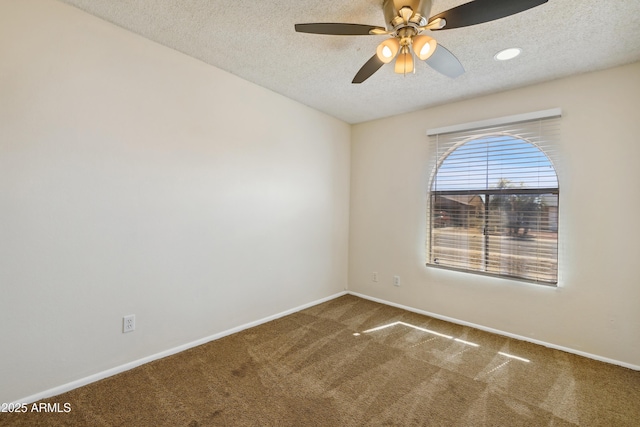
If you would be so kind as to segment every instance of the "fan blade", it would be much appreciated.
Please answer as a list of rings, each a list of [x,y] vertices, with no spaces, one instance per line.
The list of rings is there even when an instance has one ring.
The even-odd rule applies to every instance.
[[[386,29],[382,27],[360,24],[338,23],[308,23],[306,24],[295,24],[295,31],[305,33],[335,35],[370,35],[372,30],[387,32]]]
[[[374,54],[361,68],[353,79],[352,83],[357,84],[362,83],[372,75],[380,68],[385,64],[380,60],[376,54]]]
[[[450,9],[430,18],[429,23],[436,19],[440,18],[446,20],[446,25],[440,29],[434,28],[433,31],[457,28],[474,25],[495,20],[525,11],[529,9],[546,3],[549,0],[475,0]]]
[[[438,44],[436,49],[432,55],[427,59],[425,61],[428,65],[438,72],[444,75],[452,78],[456,78],[463,74],[465,71],[462,65],[456,56],[443,46]]]

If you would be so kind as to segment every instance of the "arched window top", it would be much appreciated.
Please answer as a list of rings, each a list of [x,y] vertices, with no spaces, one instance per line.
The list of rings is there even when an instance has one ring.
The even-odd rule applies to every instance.
[[[462,142],[453,146],[439,160],[435,177],[432,182],[432,191],[470,191],[502,189],[506,187],[528,189],[547,189],[558,188],[558,178],[553,164],[544,152],[534,144],[521,138],[508,134],[489,134]]]

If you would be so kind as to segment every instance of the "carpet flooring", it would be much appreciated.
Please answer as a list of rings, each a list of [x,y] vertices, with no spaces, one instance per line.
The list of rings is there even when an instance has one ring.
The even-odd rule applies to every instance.
[[[41,408],[58,408],[61,412],[31,412],[0,413],[0,426],[424,426],[640,426],[640,372],[439,320],[347,295],[256,327],[151,363],[37,403]]]

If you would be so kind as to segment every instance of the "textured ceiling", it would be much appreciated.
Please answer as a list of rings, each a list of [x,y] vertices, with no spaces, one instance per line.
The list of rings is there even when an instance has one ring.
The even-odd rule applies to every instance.
[[[640,0],[554,0],[522,13],[480,25],[430,33],[437,41],[455,54],[466,69],[466,73],[456,79],[445,77],[422,63],[417,63],[417,73],[405,76],[394,74],[392,65],[386,65],[361,85],[350,84],[354,75],[375,52],[376,47],[386,36],[332,36],[295,33],[293,24],[313,22],[344,22],[385,26],[381,0],[64,0],[60,0],[131,31],[350,123],[356,123],[413,111],[444,103],[640,60]],[[518,58],[505,62],[494,61],[493,54],[506,47],[520,47],[524,51]],[[466,2],[468,0],[433,0],[431,16]]]

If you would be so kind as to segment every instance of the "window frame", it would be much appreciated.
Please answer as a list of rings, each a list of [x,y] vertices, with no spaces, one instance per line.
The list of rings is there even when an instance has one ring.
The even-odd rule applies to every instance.
[[[548,121],[559,128],[559,120],[552,121],[561,117],[561,109],[551,109],[542,111],[429,130],[427,134],[431,140],[431,148],[435,148],[435,153],[431,153],[429,169],[430,173],[427,196],[427,218],[426,267],[437,268],[531,283],[554,287],[558,286],[560,275],[560,226],[559,222],[560,188],[560,175],[558,171],[558,155],[550,156],[544,148],[550,146],[556,148],[559,141],[559,131],[555,131],[550,140],[541,145],[535,142],[537,136],[530,138],[528,133],[509,132],[513,128],[517,129],[519,124],[529,126]],[[555,213],[557,224],[555,243],[555,269],[550,280],[541,280],[542,273],[533,278],[515,274],[489,271],[489,258],[490,218],[489,213],[490,197],[500,195],[525,195],[541,197],[551,195],[555,197],[556,205]],[[450,154],[468,142],[488,137],[503,136],[521,140],[534,146],[544,154],[553,168],[557,181],[557,187],[520,188],[516,187],[500,188],[434,190],[434,183],[441,166]],[[484,201],[484,208],[481,214],[481,231],[484,241],[482,245],[481,263],[483,270],[438,264],[433,256],[435,225],[434,217],[437,196],[480,196]],[[439,137],[444,136],[460,137],[457,143],[450,143],[440,152],[438,145]],[[508,257],[515,254],[499,250],[498,256]],[[471,256],[462,261],[470,264]]]

